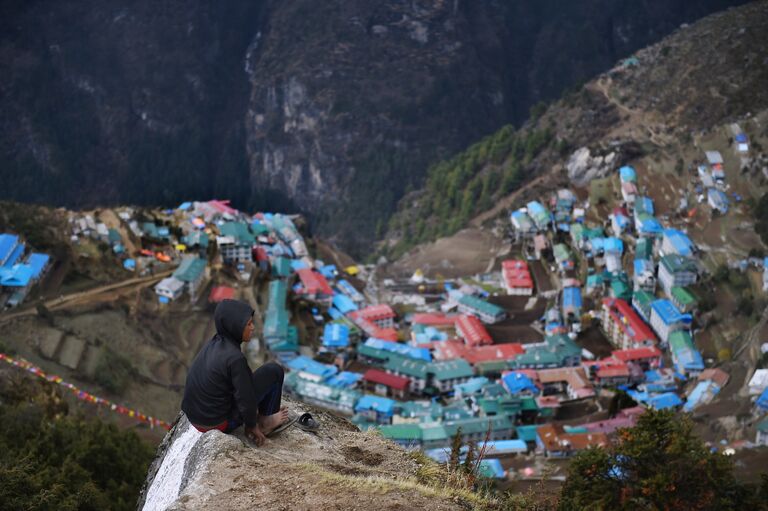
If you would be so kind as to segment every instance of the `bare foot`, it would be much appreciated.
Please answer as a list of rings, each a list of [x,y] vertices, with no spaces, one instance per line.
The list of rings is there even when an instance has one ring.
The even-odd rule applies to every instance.
[[[289,416],[287,408],[283,407],[281,410],[274,414],[266,416],[260,416],[258,419],[258,423],[261,430],[265,435],[268,434],[275,429],[288,420]]]

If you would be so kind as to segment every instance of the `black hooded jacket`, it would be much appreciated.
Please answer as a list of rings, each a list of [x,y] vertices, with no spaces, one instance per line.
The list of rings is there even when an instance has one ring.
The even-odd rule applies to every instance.
[[[214,316],[217,334],[206,344],[196,357],[188,373],[181,408],[192,423],[201,426],[215,426],[236,415],[236,408],[247,428],[257,425],[258,405],[252,379],[252,373],[240,348],[242,336],[247,323],[254,313],[253,309],[245,303],[235,300],[224,300],[218,304]]]

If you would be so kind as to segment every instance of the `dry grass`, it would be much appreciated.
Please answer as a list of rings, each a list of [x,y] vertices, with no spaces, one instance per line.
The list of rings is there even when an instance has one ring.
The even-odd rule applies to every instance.
[[[372,476],[365,476],[347,475],[329,471],[318,465],[309,463],[299,464],[297,466],[328,484],[358,491],[380,495],[385,495],[394,491],[407,492],[416,492],[424,496],[452,501],[470,509],[483,510],[493,510],[502,509],[500,501],[487,495],[463,488],[448,486],[448,481],[439,479],[439,473],[444,470],[438,465],[425,457],[429,463],[422,464],[417,460],[420,466],[417,477],[389,478],[376,475]]]

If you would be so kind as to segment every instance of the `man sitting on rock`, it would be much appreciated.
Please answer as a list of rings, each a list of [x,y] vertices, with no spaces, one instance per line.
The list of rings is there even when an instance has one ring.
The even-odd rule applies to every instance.
[[[263,445],[267,435],[288,421],[288,411],[280,406],[284,373],[282,367],[272,361],[251,372],[245,357],[241,351],[241,343],[249,341],[253,332],[253,309],[245,303],[237,300],[223,300],[217,307],[214,314],[216,334],[197,355],[188,373],[181,407],[194,427],[202,432],[217,429],[227,434],[244,423],[246,435],[259,446]]]

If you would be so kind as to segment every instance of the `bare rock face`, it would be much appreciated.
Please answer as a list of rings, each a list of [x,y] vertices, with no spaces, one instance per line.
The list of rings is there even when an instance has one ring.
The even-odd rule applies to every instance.
[[[615,169],[617,154],[614,152],[610,152],[605,155],[591,154],[590,149],[586,147],[582,147],[574,152],[569,159],[566,166],[568,177],[572,184],[577,187],[582,187],[587,185],[592,179],[604,177],[611,171]]]
[[[363,433],[346,420],[325,412],[312,409],[311,413],[322,425],[321,431],[314,435],[292,427],[267,441],[266,445],[256,449],[243,435],[241,429],[229,435],[214,431],[203,434],[197,431],[182,414],[159,448],[157,457],[151,467],[137,507],[149,511],[215,509],[233,510],[272,509],[292,510],[297,509],[433,509],[444,510],[465,509],[458,502],[416,482],[417,464],[405,451],[374,433]],[[288,406],[296,413],[307,410],[305,406],[288,401]]]
[[[192,198],[229,198],[241,209],[297,210],[307,213],[317,231],[357,254],[371,251],[370,241],[382,234],[396,203],[409,189],[420,188],[430,165],[454,154],[505,124],[519,124],[528,117],[531,105],[560,96],[565,88],[581,83],[685,22],[747,0],[669,0],[662,2],[618,0],[482,2],[465,0],[236,0],[217,2],[83,0],[79,2],[0,2],[0,113],[0,160],[4,181],[0,198],[79,207],[126,203],[168,206]],[[756,56],[749,66],[761,65]]]

